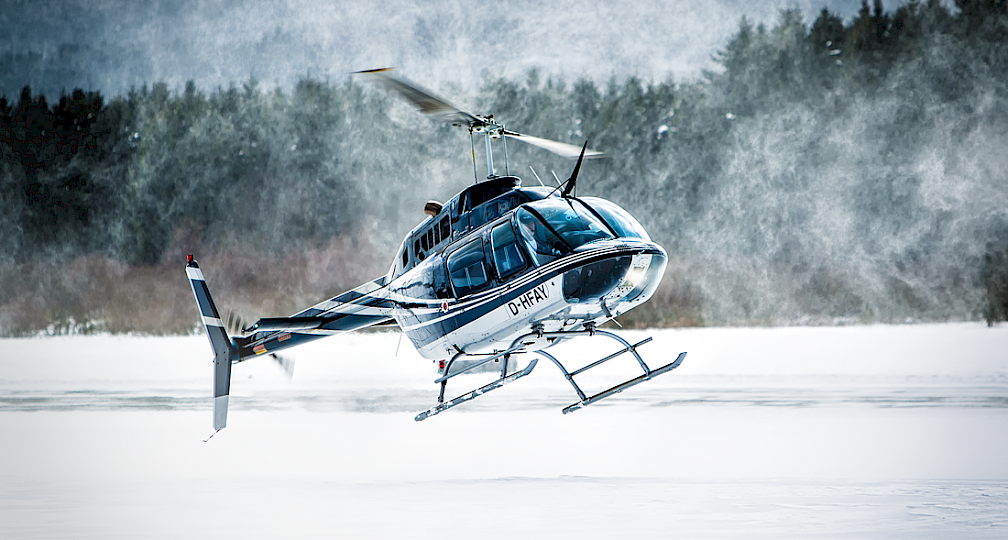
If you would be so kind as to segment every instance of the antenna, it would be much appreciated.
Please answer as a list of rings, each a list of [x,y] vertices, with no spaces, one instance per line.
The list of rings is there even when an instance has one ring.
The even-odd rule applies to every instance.
[[[535,177],[540,184],[541,186],[545,187],[545,186],[542,181],[534,170],[534,169],[530,164],[529,167]]]
[[[559,180],[556,176],[555,172],[551,171],[560,185],[551,192],[549,196],[550,196],[566,184],[568,184],[560,196],[566,198],[571,195],[576,185],[577,178],[587,147],[588,141],[586,140],[580,154],[579,158],[570,177],[563,183],[559,183]]]
[[[554,170],[551,170],[551,172],[558,185],[558,187],[562,185],[562,183],[557,176]]]
[[[567,181],[567,186],[562,193],[562,197],[568,197],[574,192],[579,172],[587,147],[588,141],[586,140],[574,169],[571,175]]]

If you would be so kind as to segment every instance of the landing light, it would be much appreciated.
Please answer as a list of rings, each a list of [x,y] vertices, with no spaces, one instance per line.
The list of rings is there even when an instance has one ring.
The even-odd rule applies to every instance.
[[[640,255],[635,258],[629,271],[624,279],[625,286],[631,289],[636,288],[645,275],[651,261],[651,255]]]

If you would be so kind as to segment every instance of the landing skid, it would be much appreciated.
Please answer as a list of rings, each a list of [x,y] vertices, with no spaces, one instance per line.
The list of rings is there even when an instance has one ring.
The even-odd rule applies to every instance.
[[[686,356],[686,352],[682,352],[678,356],[675,361],[655,370],[648,370],[642,375],[614,386],[609,389],[587,398],[569,375],[568,380],[582,399],[578,402],[566,407],[562,410],[563,414],[570,413],[596,402],[621,392],[629,388],[672,370],[679,366]],[[538,351],[538,353],[553,361],[562,371],[565,371],[563,367],[557,360],[547,353],[543,351]]]
[[[568,338],[584,336],[602,336],[618,341],[623,345],[623,349],[574,371],[570,372],[552,355],[543,350],[536,350],[535,353],[553,362],[561,371],[579,397],[579,401],[564,408],[562,412],[566,414],[585,407],[670,371],[679,366],[686,356],[686,352],[681,352],[673,362],[654,370],[650,369],[637,351],[637,347],[652,341],[649,337],[635,344],[631,344],[619,336],[609,332],[590,328],[583,331],[550,332],[536,331],[517,338],[508,349],[488,356],[454,373],[450,371],[456,361],[469,355],[459,352],[445,366],[444,375],[435,381],[441,386],[437,405],[419,414],[414,418],[418,422],[503,386],[531,373],[538,361],[534,358],[527,367],[509,375],[507,372],[508,360],[511,354],[522,352],[529,346],[540,340],[546,339],[554,344]],[[639,364],[644,373],[636,378],[631,379],[588,397],[574,380],[574,377],[626,353],[632,354]],[[448,380],[489,362],[504,359],[499,379],[446,402],[444,398],[446,386]]]
[[[500,378],[480,388],[446,402],[441,401],[435,406],[417,415],[414,419],[418,422],[465,402],[512,382],[531,373],[537,362],[534,358],[525,369]]]

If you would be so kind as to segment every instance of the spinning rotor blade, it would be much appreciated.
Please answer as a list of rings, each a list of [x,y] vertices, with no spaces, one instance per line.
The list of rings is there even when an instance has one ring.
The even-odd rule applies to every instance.
[[[581,156],[584,149],[583,157],[588,159],[605,157],[605,153],[598,151],[585,149],[569,144],[522,134],[505,130],[504,135],[512,139],[524,142],[537,147],[542,148],[562,157],[573,159]]]
[[[420,112],[451,124],[468,126],[471,130],[475,128],[493,138],[504,136],[547,150],[562,157],[573,159],[582,154],[582,147],[505,130],[503,125],[495,121],[492,116],[482,117],[469,113],[426,91],[409,82],[392,75],[393,67],[355,72],[396,92],[416,106]],[[604,153],[593,150],[586,150],[582,156],[587,159],[604,157]]]
[[[388,88],[398,93],[417,107],[421,113],[432,116],[439,120],[447,122],[475,126],[483,125],[485,123],[475,116],[452,105],[444,100],[429,93],[405,81],[391,75],[392,68],[377,69],[355,72],[383,85]]]

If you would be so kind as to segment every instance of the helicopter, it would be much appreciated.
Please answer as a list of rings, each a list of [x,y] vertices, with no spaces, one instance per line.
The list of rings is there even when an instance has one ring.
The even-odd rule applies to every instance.
[[[488,175],[444,202],[428,201],[423,209],[427,217],[405,236],[385,275],[287,317],[265,317],[248,326],[230,324],[232,338],[214,303],[201,269],[191,254],[185,268],[214,356],[214,433],[226,427],[232,365],[332,335],[379,325],[396,326],[408,337],[422,357],[438,362],[437,402],[414,417],[419,422],[529,375],[541,357],[552,362],[573,388],[579,400],[561,410],[566,415],[679,367],[686,355],[684,351],[666,365],[653,370],[636,350],[653,338],[634,343],[598,327],[650,299],[663,277],[669,257],[629,212],[602,197],[576,197],[577,178],[584,159],[603,157],[604,153],[565,143],[512,132],[491,116],[479,116],[465,111],[383,68],[355,73],[400,95],[425,115],[469,130],[475,176],[475,136],[484,135]],[[522,142],[577,161],[568,180],[546,187],[532,168],[539,185],[524,187],[519,177],[508,174],[507,138]],[[626,353],[632,356],[644,373],[596,394],[587,395],[573,378]],[[619,342],[619,351],[570,371],[548,349],[568,339],[602,337]],[[477,369],[498,371],[496,380],[451,399],[445,397],[447,382]],[[493,160],[492,139],[503,141],[506,174],[498,175]],[[515,358],[525,353],[532,358],[519,369]]]

